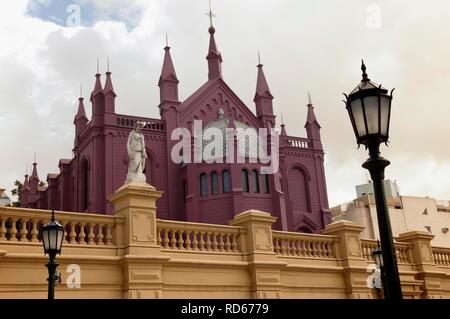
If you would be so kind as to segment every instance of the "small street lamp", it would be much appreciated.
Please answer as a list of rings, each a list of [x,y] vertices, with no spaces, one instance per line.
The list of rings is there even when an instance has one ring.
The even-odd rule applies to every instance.
[[[366,168],[370,172],[373,182],[382,252],[385,283],[384,286],[384,294],[386,299],[398,300],[402,299],[402,294],[396,258],[396,254],[385,195],[383,187],[384,169],[391,163],[380,156],[380,143],[388,143],[389,133],[389,126],[391,110],[392,93],[394,89],[388,95],[388,90],[370,80],[366,72],[366,66],[362,60],[362,80],[358,85],[348,96],[345,94],[346,99],[345,103],[352,125],[358,146],[362,144],[369,150],[369,158],[363,163],[362,167]]]
[[[55,219],[54,214],[54,210],[52,210],[52,217],[50,222],[42,227],[41,232],[42,240],[44,248],[44,254],[49,254],[49,263],[45,265],[48,269],[49,274],[48,283],[48,299],[54,299],[54,290],[56,281],[60,282],[61,279],[59,273],[56,272],[56,268],[60,265],[56,262],[56,254],[61,254],[61,248],[64,235],[64,229]]]

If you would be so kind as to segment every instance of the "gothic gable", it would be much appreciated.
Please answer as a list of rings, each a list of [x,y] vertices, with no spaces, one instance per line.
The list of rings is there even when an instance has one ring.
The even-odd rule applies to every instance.
[[[222,79],[218,79],[213,81],[208,81],[180,105],[180,117],[179,124],[189,127],[194,120],[202,120],[204,125],[210,121],[217,120],[217,116],[219,109],[223,109],[224,113],[227,118],[232,118],[249,126],[255,127],[256,128],[261,127],[261,123],[256,117]]]

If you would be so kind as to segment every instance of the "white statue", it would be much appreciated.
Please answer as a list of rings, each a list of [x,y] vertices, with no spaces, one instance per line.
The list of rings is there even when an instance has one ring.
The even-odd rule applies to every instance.
[[[130,132],[127,143],[127,148],[129,159],[128,172],[126,182],[127,183],[134,181],[139,182],[146,182],[145,169],[146,160],[148,156],[146,155],[144,136],[141,132],[141,130],[145,124],[137,120],[134,127],[134,129]]]

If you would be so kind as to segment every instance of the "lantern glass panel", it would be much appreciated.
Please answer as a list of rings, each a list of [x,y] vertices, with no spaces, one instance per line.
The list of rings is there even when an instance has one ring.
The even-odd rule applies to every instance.
[[[53,228],[49,229],[49,238],[50,250],[56,250],[57,246],[57,239],[58,231],[56,227],[51,227]]]
[[[368,134],[377,134],[379,133],[378,116],[378,96],[369,96],[364,98],[364,106],[366,114],[367,123],[368,129]]]
[[[58,229],[58,234],[57,251],[60,252],[61,250],[62,244],[64,237],[64,229],[60,229],[62,228]]]
[[[356,99],[350,103],[350,109],[354,119],[357,133],[358,137],[365,136],[366,134],[364,118],[361,101],[360,99]]]
[[[46,230],[42,230],[42,238],[43,242],[44,250],[47,251],[50,249],[49,237],[49,233],[48,229],[44,229]]]
[[[391,104],[391,97],[389,96],[381,96],[380,104],[381,116],[381,131],[380,133],[384,136],[388,136],[389,117],[389,113]]]

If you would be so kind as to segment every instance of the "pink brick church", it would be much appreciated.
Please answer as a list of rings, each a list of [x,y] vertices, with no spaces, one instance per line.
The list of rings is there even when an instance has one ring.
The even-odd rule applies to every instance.
[[[146,181],[165,193],[158,201],[158,218],[195,222],[225,224],[237,214],[248,209],[255,209],[269,212],[278,218],[275,229],[313,233],[320,231],[331,219],[328,203],[323,161],[324,155],[320,135],[320,126],[315,116],[312,103],[307,104],[306,138],[288,136],[285,125],[281,125],[278,172],[274,174],[260,174],[261,163],[175,163],[171,159],[171,149],[178,141],[171,140],[171,133],[175,128],[182,127],[192,130],[194,120],[202,120],[204,126],[222,129],[229,127],[273,128],[275,124],[272,102],[273,98],[260,63],[257,67],[257,78],[255,95],[256,115],[252,113],[244,103],[225,82],[221,69],[222,57],[215,42],[215,29],[212,25],[209,29],[209,49],[206,57],[208,68],[208,80],[183,102],[179,100],[178,89],[179,84],[168,45],[164,49],[164,60],[158,85],[160,90],[160,119],[117,114],[115,108],[116,93],[113,87],[111,72],[106,72],[106,79],[103,87],[100,74],[95,74],[95,85],[90,97],[92,116],[87,119],[83,97],[79,98],[78,111],[74,118],[75,138],[72,159],[60,159],[59,164],[59,174],[47,174],[47,186],[40,186],[36,162],[31,176],[26,175],[21,199],[22,207],[108,214],[113,214],[113,207],[106,198],[124,184],[128,168],[127,138],[136,121],[146,122],[143,131],[148,157],[146,167]]]

